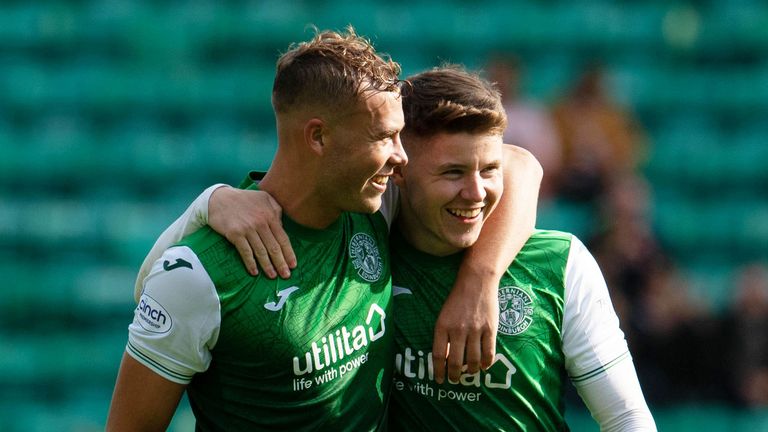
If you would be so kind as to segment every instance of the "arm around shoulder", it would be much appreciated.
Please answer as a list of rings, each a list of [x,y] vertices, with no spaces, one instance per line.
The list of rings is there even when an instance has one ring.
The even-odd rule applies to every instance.
[[[163,232],[158,238],[142,263],[135,282],[134,291],[134,298],[138,303],[143,287],[144,281],[149,274],[153,264],[163,253],[166,249],[179,241],[185,236],[194,232],[208,223],[208,204],[211,196],[219,187],[228,187],[224,184],[215,184],[204,190],[190,205],[180,217],[167,228]]]
[[[504,191],[497,207],[488,218],[476,243],[466,251],[453,288],[443,307],[436,323],[433,347],[433,359],[437,381],[442,382],[446,352],[450,343],[450,351],[447,355],[449,377],[453,380],[458,379],[465,358],[469,373],[475,373],[479,367],[486,368],[492,364],[495,353],[495,342],[498,323],[498,284],[502,276],[535,229],[538,193],[543,171],[540,164],[530,152],[517,146],[504,145],[503,174]]]
[[[496,209],[488,218],[476,243],[467,250],[459,275],[459,282],[464,272],[471,272],[478,275],[500,278],[522,248],[535,228],[538,200],[538,194],[543,172],[540,164],[530,152],[517,146],[506,144],[504,148],[503,170],[504,176],[504,192]]]

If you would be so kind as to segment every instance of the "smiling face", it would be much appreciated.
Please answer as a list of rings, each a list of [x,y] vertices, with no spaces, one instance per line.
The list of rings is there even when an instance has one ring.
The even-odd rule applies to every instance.
[[[357,108],[349,114],[344,114],[330,123],[323,133],[324,161],[325,170],[320,181],[324,185],[319,189],[329,192],[322,200],[340,211],[347,211],[371,213],[377,211],[381,205],[381,197],[387,187],[387,183],[395,168],[408,162],[400,140],[400,132],[404,126],[401,96],[395,92],[365,92]]]
[[[428,138],[412,138],[413,142],[408,142],[410,161],[394,178],[401,191],[401,207],[398,225],[406,239],[419,250],[433,255],[442,256],[457,252],[474,244],[478,237],[484,222],[495,207],[503,191],[502,164],[502,137],[497,134],[441,133]]]

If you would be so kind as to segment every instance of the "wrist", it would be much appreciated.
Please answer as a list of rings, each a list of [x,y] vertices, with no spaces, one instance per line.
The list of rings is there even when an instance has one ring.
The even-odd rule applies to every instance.
[[[220,184],[215,184],[209,187],[201,194],[199,198],[201,201],[200,209],[197,213],[198,220],[204,225],[208,224],[212,208],[212,202],[214,213],[215,211],[215,205],[219,198],[215,198],[216,191],[225,191],[233,188],[226,184],[218,183]]]
[[[501,270],[491,265],[484,264],[480,265],[475,265],[468,262],[462,265],[457,275],[455,287],[467,287],[476,290],[496,290],[505,270]]]

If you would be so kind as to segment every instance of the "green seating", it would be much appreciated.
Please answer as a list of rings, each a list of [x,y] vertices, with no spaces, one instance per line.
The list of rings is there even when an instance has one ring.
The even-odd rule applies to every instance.
[[[595,232],[598,227],[594,225],[595,217],[594,211],[589,205],[562,200],[556,200],[554,201],[541,203],[538,210],[536,227],[542,229],[563,230],[577,235],[581,240],[586,242]]]
[[[557,99],[573,80],[583,61],[602,59],[608,73],[608,89],[618,102],[641,114],[652,145],[644,172],[653,188],[655,232],[692,284],[691,292],[721,309],[732,295],[730,278],[741,263],[768,259],[768,128],[764,125],[768,110],[768,9],[760,0],[721,0],[680,5],[660,0],[646,2],[480,1],[383,2],[378,0],[191,2],[117,1],[2,2],[0,8],[0,272],[5,276],[0,305],[0,431],[101,430],[134,305],[132,291],[136,270],[157,236],[205,186],[218,181],[235,184],[251,169],[267,170],[276,148],[271,89],[276,59],[289,44],[312,36],[307,24],[339,29],[350,23],[401,64],[404,76],[450,61],[481,68],[491,53],[511,53],[523,59],[526,70],[525,95],[549,104]],[[660,431],[768,431],[768,414],[695,404],[654,409]],[[591,207],[567,201],[541,202],[537,227],[570,230],[586,241],[596,229]],[[690,45],[674,40],[675,17],[690,18],[695,31]],[[575,409],[568,414],[572,430],[598,430],[586,411]],[[191,430],[190,409],[183,402],[170,430]]]
[[[661,240],[672,250],[677,258],[685,260],[689,257],[705,255],[712,257],[718,257],[720,261],[732,264],[743,260],[768,259],[768,203],[759,201],[749,196],[742,200],[727,199],[707,201],[694,204],[683,195],[675,197],[657,199],[654,204],[654,213],[655,227]]]

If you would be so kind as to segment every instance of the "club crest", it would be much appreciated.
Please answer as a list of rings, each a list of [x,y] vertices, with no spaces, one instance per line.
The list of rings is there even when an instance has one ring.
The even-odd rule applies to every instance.
[[[499,302],[500,310],[498,332],[508,335],[519,335],[528,329],[533,320],[533,307],[532,300],[529,294],[517,287],[511,286],[507,287],[503,287],[499,289]]]
[[[375,282],[380,278],[382,271],[383,263],[375,240],[369,235],[362,233],[357,233],[352,238],[349,245],[349,252],[352,262],[360,277],[369,282]]]

